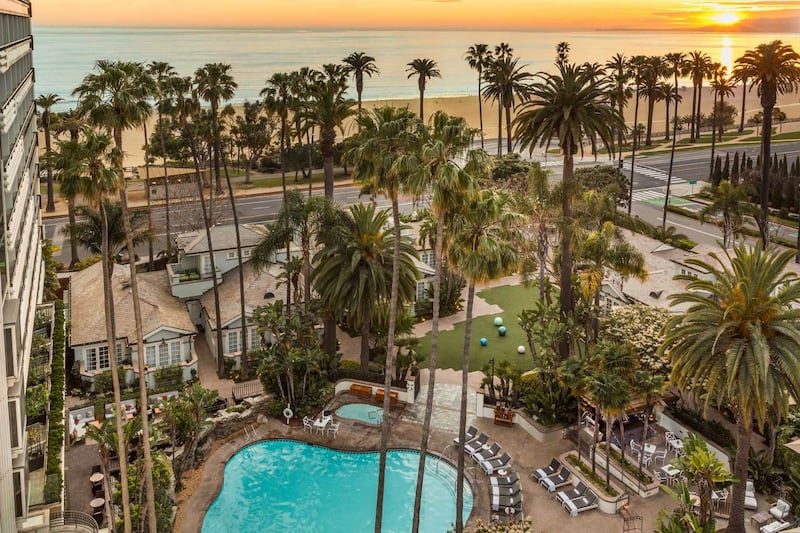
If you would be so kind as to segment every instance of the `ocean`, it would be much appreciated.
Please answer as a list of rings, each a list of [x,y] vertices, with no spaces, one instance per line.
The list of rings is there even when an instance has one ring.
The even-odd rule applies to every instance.
[[[208,62],[224,62],[232,65],[232,73],[239,86],[233,103],[257,99],[266,79],[274,73],[294,70],[304,66],[319,67],[325,63],[337,62],[353,51],[363,51],[374,57],[381,74],[365,81],[364,98],[387,100],[418,96],[416,79],[407,79],[406,63],[416,58],[431,58],[438,62],[442,78],[428,81],[426,96],[455,96],[475,94],[477,89],[476,73],[470,70],[464,58],[467,48],[474,43],[509,43],[530,72],[553,69],[556,43],[563,41],[571,43],[571,61],[603,63],[616,53],[658,55],[678,51],[702,50],[727,67],[748,48],[779,38],[798,46],[798,36],[747,33],[731,34],[714,33],[605,31],[587,32],[411,31],[302,31],[243,29],[194,29],[59,27],[34,25],[34,59],[37,94],[54,93],[65,99],[57,111],[74,105],[73,90],[98,59],[170,62],[181,75],[191,75],[196,68]]]

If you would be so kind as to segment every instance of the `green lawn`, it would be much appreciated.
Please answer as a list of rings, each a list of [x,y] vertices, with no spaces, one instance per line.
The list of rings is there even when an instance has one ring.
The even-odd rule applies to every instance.
[[[507,359],[511,361],[521,370],[525,371],[531,369],[533,365],[525,334],[520,327],[517,318],[522,309],[532,307],[538,296],[538,290],[534,288],[526,288],[520,285],[497,287],[480,291],[475,295],[485,299],[488,303],[500,305],[505,311],[499,315],[490,315],[473,318],[470,357],[470,371],[480,370],[491,358],[495,358],[496,362]],[[459,322],[452,331],[440,331],[439,342],[438,368],[449,368],[461,370],[465,322]],[[421,341],[419,351],[426,356],[426,362],[421,366],[427,366],[430,349],[430,332]],[[495,316],[502,316],[508,335],[500,337],[494,324]],[[489,341],[487,347],[481,347],[479,341],[483,336]],[[516,352],[519,345],[525,345],[526,353],[521,355]]]

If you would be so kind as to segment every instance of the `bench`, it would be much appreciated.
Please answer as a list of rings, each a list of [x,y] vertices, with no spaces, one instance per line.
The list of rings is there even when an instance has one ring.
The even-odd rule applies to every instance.
[[[375,400],[379,403],[383,402],[385,395],[385,389],[378,389],[375,394]],[[396,404],[399,400],[398,391],[390,391],[389,397],[390,399],[390,404]]]
[[[358,397],[371,398],[372,396],[372,387],[368,385],[356,384],[352,384],[349,390],[350,394]]]

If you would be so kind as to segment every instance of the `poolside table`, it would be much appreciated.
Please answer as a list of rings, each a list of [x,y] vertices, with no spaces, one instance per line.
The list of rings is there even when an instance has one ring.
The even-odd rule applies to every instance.
[[[670,484],[680,475],[682,471],[671,464],[668,464],[661,467],[662,472],[664,472],[667,476],[670,481]]]
[[[327,416],[324,416],[315,420],[313,424],[315,430],[319,433],[324,433],[328,425],[332,420],[332,416],[331,415]]]

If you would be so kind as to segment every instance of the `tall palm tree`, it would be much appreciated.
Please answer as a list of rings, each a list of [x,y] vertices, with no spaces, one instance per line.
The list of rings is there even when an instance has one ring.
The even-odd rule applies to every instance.
[[[760,193],[761,211],[760,216],[756,217],[761,235],[762,247],[766,248],[769,243],[768,216],[772,121],[772,113],[779,93],[783,94],[797,89],[800,79],[800,56],[791,45],[777,40],[759,45],[753,50],[749,50],[734,62],[751,73],[751,90],[756,86],[762,108],[761,155],[761,174]]]
[[[652,131],[654,110],[654,106],[658,97],[659,83],[665,71],[664,66],[664,62],[661,56],[651,56],[646,59],[642,73],[641,79],[645,95],[648,101],[647,116],[647,123],[645,141],[646,146],[652,146]]]
[[[537,144],[549,148],[552,138],[556,138],[563,153],[563,173],[562,212],[560,276],[560,303],[561,315],[565,320],[573,314],[572,278],[573,260],[572,248],[573,232],[571,225],[573,196],[576,185],[574,178],[574,156],[578,153],[583,153],[582,138],[596,136],[608,148],[614,145],[614,133],[624,126],[623,118],[608,100],[608,83],[604,80],[594,80],[584,68],[570,63],[558,65],[559,74],[537,73],[538,81],[531,86],[531,99],[523,105],[515,120],[515,132],[519,145],[532,151]],[[561,360],[568,358],[570,346],[568,339],[563,339],[559,346]]]
[[[67,201],[68,217],[68,228],[74,228],[76,223],[76,207],[75,203],[78,196],[82,195],[86,185],[87,176],[83,173],[87,169],[83,168],[84,144],[76,140],[57,141],[57,148],[48,157],[48,164],[54,171],[59,184],[59,193]],[[73,234],[69,232],[70,242],[70,268],[74,267],[79,261],[78,252],[78,244]]]
[[[69,225],[63,230],[65,234],[73,236],[76,242],[85,248],[94,255],[105,255],[110,264],[115,264],[123,250],[127,250],[127,237],[123,222],[122,205],[104,196],[102,209],[89,206],[78,206],[75,210],[76,215],[81,218],[73,226]],[[133,240],[133,247],[138,246],[147,241],[148,234],[146,212],[139,210],[128,213],[127,225]],[[107,248],[103,250],[103,242],[104,230],[107,238]]]
[[[309,106],[301,114],[308,127],[317,128],[320,134],[320,151],[323,158],[324,176],[324,189],[326,198],[333,201],[334,172],[333,165],[337,130],[342,130],[343,123],[354,114],[353,107],[353,101],[343,96],[348,86],[341,78],[329,78],[311,86]]]
[[[499,191],[486,190],[471,198],[466,198],[461,207],[450,220],[449,234],[450,240],[447,250],[448,266],[466,277],[468,285],[462,365],[462,375],[459,426],[459,442],[465,442],[469,368],[469,356],[471,348],[472,318],[476,283],[483,283],[503,276],[515,270],[520,261],[515,245],[521,238],[517,221],[518,215],[510,210],[510,195]],[[455,532],[462,533],[463,527],[464,453],[459,453],[457,465]],[[485,178],[489,171],[487,166],[484,175],[475,178]]]
[[[491,61],[492,57],[487,44],[477,43],[469,47],[466,53],[465,58],[470,68],[476,71],[478,76],[478,88],[479,124],[481,139],[481,148],[484,149],[484,136],[482,114],[482,103],[483,97],[482,84],[484,71]]]
[[[727,69],[723,66],[715,63],[715,70],[711,84],[714,95],[713,111],[711,116],[712,120],[712,135],[711,154],[709,176],[709,181],[713,181],[713,171],[717,131],[719,131],[719,138],[722,139],[723,120],[722,116],[723,112],[724,97],[734,94],[734,83],[726,74]]]
[[[241,374],[246,378],[249,374],[247,351],[248,344],[247,319],[245,301],[244,274],[240,230],[235,196],[230,178],[224,153],[220,148],[220,126],[217,110],[221,102],[232,99],[238,86],[229,72],[231,68],[229,64],[217,63],[210,63],[195,71],[195,78],[198,96],[210,104],[212,112],[212,118],[215,135],[215,150],[219,150],[222,159],[228,193],[233,219],[235,237],[239,287],[239,298],[241,322],[241,354],[240,358]]]
[[[744,533],[744,503],[753,420],[762,428],[769,409],[785,417],[788,407],[788,395],[795,395],[800,388],[800,367],[796,355],[800,349],[800,331],[797,326],[800,313],[795,306],[800,299],[800,284],[795,275],[784,271],[794,252],[789,250],[781,251],[741,245],[723,254],[710,253],[711,260],[687,259],[690,264],[711,273],[712,279],[700,279],[681,274],[675,278],[688,282],[686,292],[671,296],[672,304],[689,304],[688,310],[672,318],[664,327],[665,339],[661,352],[669,354],[673,366],[671,380],[678,388],[704,392],[704,408],[725,403],[732,406],[738,431],[733,474],[738,480],[733,489],[728,532]]]
[[[527,99],[528,93],[528,81],[533,75],[524,71],[524,66],[518,66],[518,59],[493,60],[487,72],[487,84],[484,90],[484,95],[495,99],[500,107],[505,110],[507,153],[511,153],[512,149],[511,122],[511,111],[518,99],[523,101]],[[502,123],[497,126],[502,129]]]
[[[742,96],[742,102],[740,116],[740,124],[738,130],[740,133],[744,131],[746,106],[747,86],[749,79],[755,76],[756,72],[751,65],[738,63],[733,66],[732,77],[736,82],[741,82]]]
[[[41,124],[44,131],[45,138],[46,154],[51,154],[51,108],[63,99],[55,94],[50,93],[38,96],[34,101],[40,114],[41,118]],[[52,168],[47,159],[45,159],[47,175],[47,197],[46,212],[51,212],[55,211],[54,198],[53,177]]]
[[[624,117],[624,108],[627,104],[628,100],[633,94],[630,88],[626,85],[630,78],[630,74],[628,66],[629,60],[624,54],[618,53],[605,63],[605,67],[609,72],[609,76],[614,84],[615,88],[613,94],[612,103],[617,106],[620,116]],[[622,168],[623,141],[625,130],[624,126],[617,129],[617,145],[619,168]]]
[[[357,111],[360,116],[362,109],[362,96],[364,80],[364,74],[371,78],[375,74],[379,74],[379,70],[375,62],[375,58],[362,52],[353,52],[342,60],[346,67],[346,71],[353,75],[355,83],[357,95]]]
[[[735,185],[724,179],[717,187],[707,186],[703,188],[703,193],[711,195],[712,201],[703,208],[700,213],[701,221],[706,221],[708,217],[722,216],[723,248],[728,248],[732,247],[743,226],[744,216],[749,209],[749,190],[745,184]]]
[[[170,211],[170,181],[168,177],[165,124],[163,118],[165,114],[172,115],[172,96],[169,91],[171,85],[169,80],[175,78],[177,74],[173,67],[167,63],[154,61],[148,65],[147,72],[153,81],[153,95],[157,112],[157,128],[159,132],[159,140],[162,157],[162,166],[164,174],[166,251],[168,257],[172,257],[172,245]]]
[[[288,115],[291,104],[291,98],[290,96],[292,80],[290,75],[286,73],[274,73],[266,82],[266,86],[260,91],[260,95],[264,98],[264,104],[268,111],[277,114],[280,118],[280,156],[282,187],[285,202],[286,190],[286,171],[285,152],[287,145],[287,127]]]
[[[633,78],[635,87],[634,124],[632,134],[631,169],[630,174],[629,185],[628,214],[630,215],[632,210],[633,194],[633,180],[635,165],[636,151],[641,141],[641,136],[639,130],[638,117],[639,103],[642,95],[643,77],[643,73],[647,67],[647,56],[633,56],[629,62],[629,67],[632,72],[631,77]]]
[[[700,135],[700,122],[703,80],[709,76],[712,63],[710,57],[706,54],[700,51],[692,51],[689,54],[685,72],[691,77],[693,85],[692,115],[693,119],[691,126],[690,142],[694,142]]]
[[[395,335],[399,294],[401,250],[401,224],[399,206],[399,194],[407,185],[409,166],[404,157],[413,150],[417,140],[414,134],[418,128],[418,120],[410,110],[391,107],[380,107],[365,115],[359,115],[358,122],[360,132],[355,141],[355,146],[348,155],[353,161],[354,182],[365,184],[373,194],[380,192],[390,199],[394,237],[393,244],[392,273],[389,304],[389,319],[387,335],[387,349],[385,369],[385,389],[390,390],[394,366],[395,346]],[[382,422],[377,502],[376,507],[376,529],[381,525],[385,480],[385,467],[390,425],[390,418],[385,416]],[[389,412],[390,398],[384,397],[384,412]]]
[[[408,68],[406,70],[408,74],[407,78],[411,78],[415,76],[418,78],[418,87],[420,96],[419,119],[425,121],[424,110],[424,95],[428,79],[441,78],[441,74],[436,61],[428,58],[416,58],[407,64]]]
[[[633,392],[644,404],[644,423],[642,437],[642,442],[646,443],[648,438],[650,418],[657,401],[660,400],[666,388],[667,384],[663,376],[646,370],[636,370],[631,381],[633,388]],[[640,454],[638,467],[641,472],[643,467],[644,454]]]
[[[610,479],[611,449],[614,421],[624,413],[626,407],[630,400],[630,392],[628,384],[625,379],[611,371],[594,372],[588,383],[588,391],[593,402],[600,410],[606,423],[606,468],[605,485],[606,489],[610,488]],[[599,420],[596,420],[595,428],[599,425]]]
[[[409,190],[418,195],[430,191],[432,212],[436,217],[436,234],[434,244],[434,272],[430,354],[429,359],[429,377],[420,448],[420,457],[416,487],[412,526],[412,533],[418,532],[425,463],[430,432],[438,353],[439,318],[444,241],[444,229],[446,217],[453,206],[458,205],[458,198],[471,192],[475,187],[471,168],[482,168],[487,155],[482,151],[467,151],[473,140],[475,131],[470,129],[463,118],[450,116],[440,111],[433,115],[424,133],[425,140],[419,151],[419,163],[411,166],[413,171],[409,177]],[[458,162],[466,156],[463,166]]]
[[[85,132],[88,128],[88,124],[83,115],[78,108],[73,108],[65,112],[56,113],[54,117],[58,119],[52,121],[52,128],[57,138],[64,133],[69,133],[69,140],[78,141],[81,134]]]
[[[665,201],[662,214],[662,230],[666,230],[666,220],[669,202],[672,179],[672,173],[674,161],[674,156],[677,139],[678,119],[678,104],[681,98],[678,92],[678,75],[685,72],[687,63],[686,54],[679,52],[666,54],[665,58],[668,72],[673,75],[674,82],[673,86],[674,92],[673,100],[674,104],[672,123],[672,141],[670,153],[670,159],[665,196]]]

